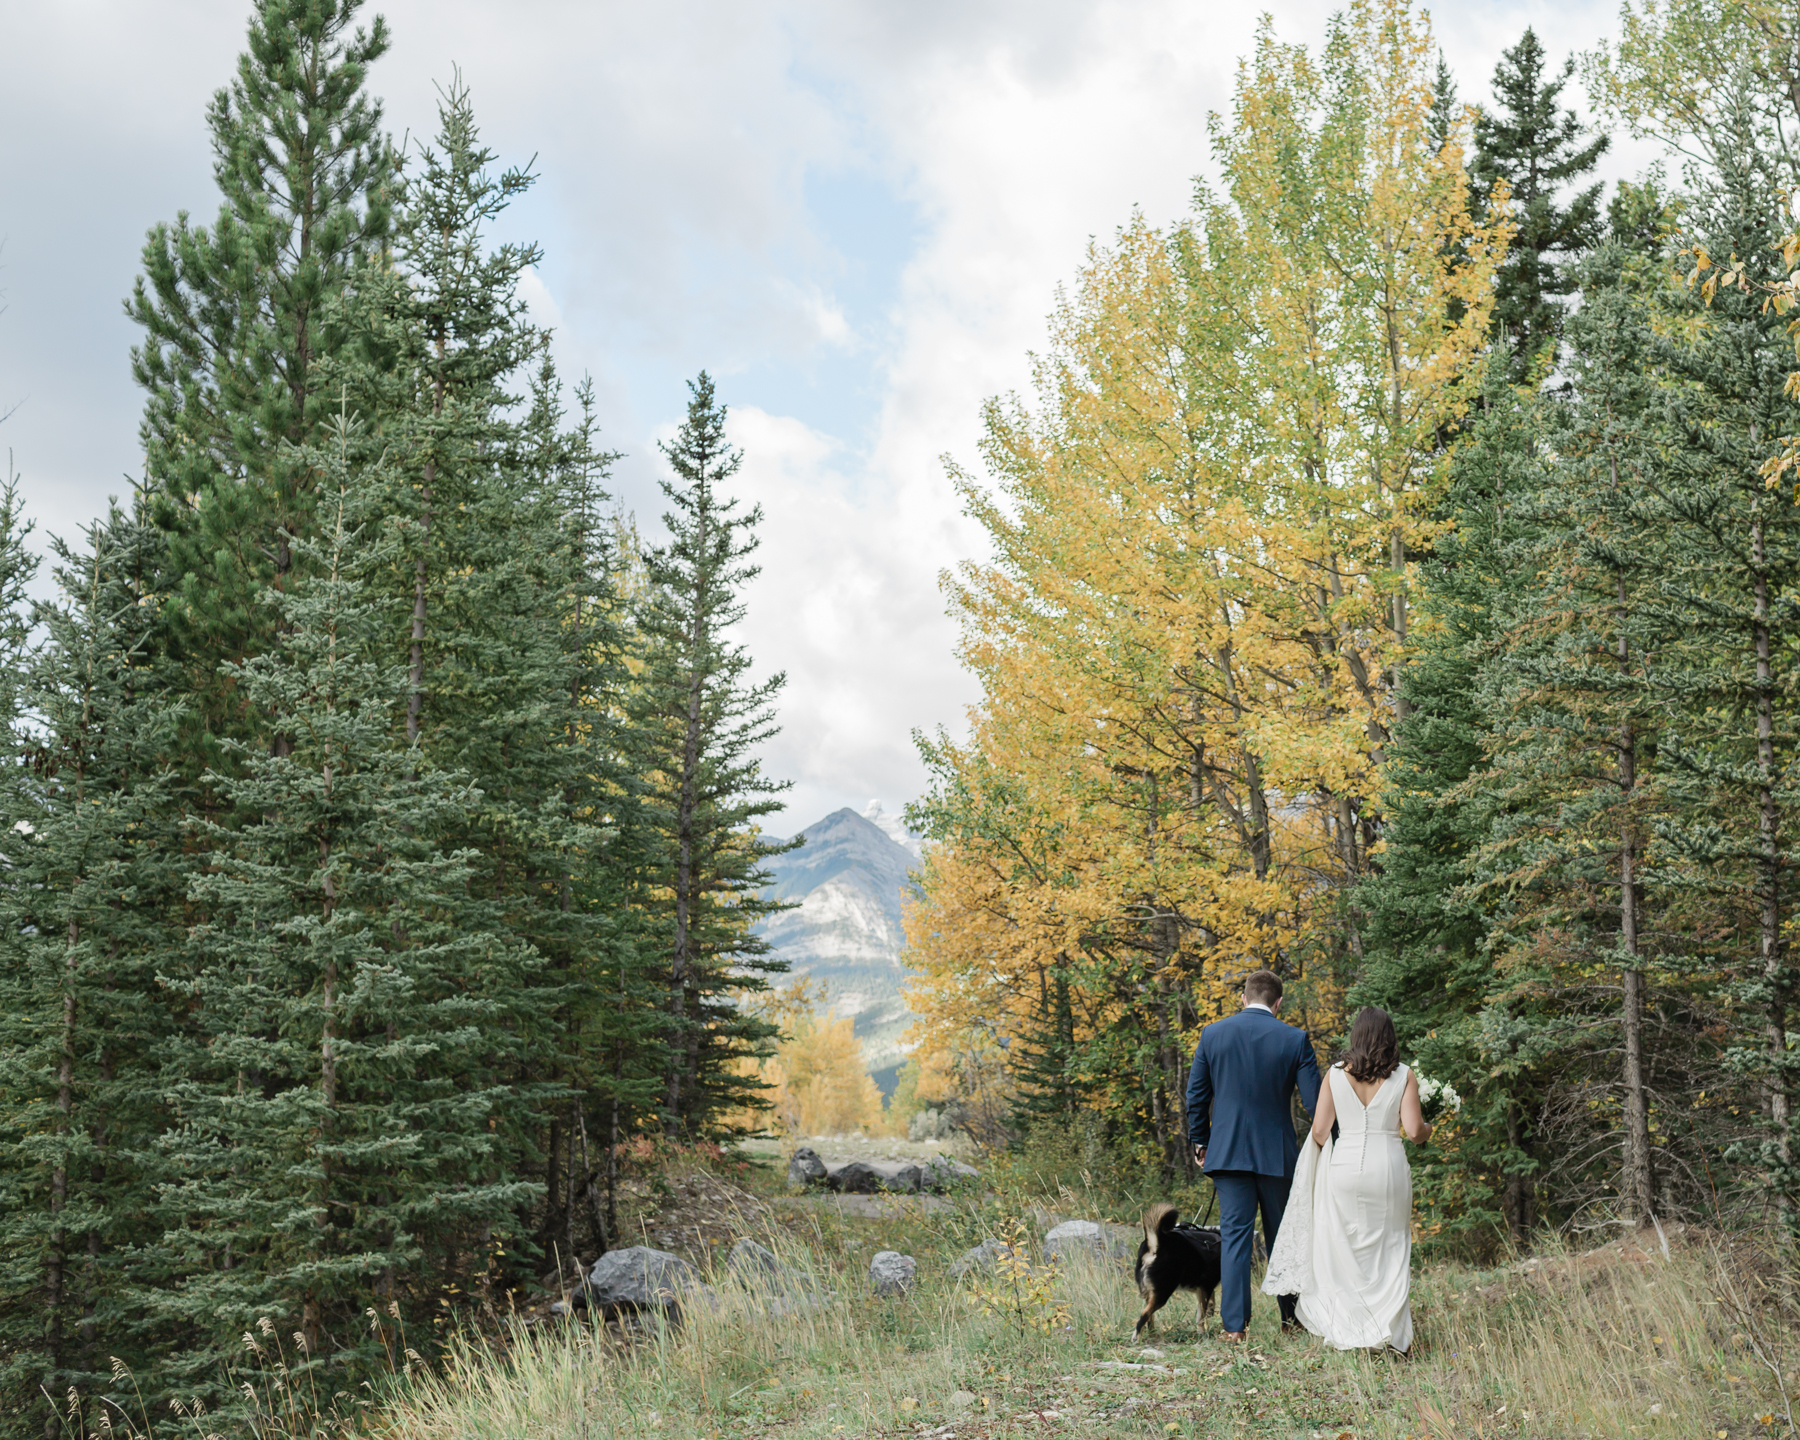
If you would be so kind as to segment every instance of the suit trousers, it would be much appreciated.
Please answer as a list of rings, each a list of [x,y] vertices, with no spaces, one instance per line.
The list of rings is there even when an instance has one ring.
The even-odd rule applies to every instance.
[[[1261,1211],[1265,1246],[1272,1252],[1287,1202],[1290,1182],[1285,1176],[1222,1170],[1209,1172],[1219,1199],[1221,1243],[1221,1281],[1220,1312],[1223,1328],[1230,1333],[1246,1331],[1251,1313],[1251,1279],[1257,1211]],[[1284,1322],[1292,1318],[1297,1297],[1282,1296],[1278,1301]]]

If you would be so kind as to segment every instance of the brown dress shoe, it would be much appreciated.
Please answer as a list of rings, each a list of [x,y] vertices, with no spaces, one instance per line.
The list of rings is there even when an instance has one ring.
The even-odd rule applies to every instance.
[[[1230,1344],[1239,1344],[1244,1343],[1247,1337],[1246,1332],[1221,1331],[1221,1339]]]

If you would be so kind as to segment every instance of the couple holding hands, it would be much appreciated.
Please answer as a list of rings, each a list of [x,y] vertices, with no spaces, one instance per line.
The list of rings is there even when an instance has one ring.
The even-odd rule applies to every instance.
[[[1187,1098],[1189,1133],[1198,1163],[1215,1185],[1219,1202],[1221,1253],[1220,1313],[1227,1342],[1244,1340],[1250,1313],[1254,1228],[1259,1209],[1270,1260],[1261,1289],[1278,1300],[1284,1330],[1304,1328],[1338,1349],[1387,1347],[1404,1354],[1410,1347],[1411,1176],[1401,1135],[1422,1144],[1433,1130],[1421,1111],[1417,1076],[1399,1061],[1393,1021],[1383,1009],[1364,1008],[1352,1028],[1346,1056],[1321,1079],[1309,1036],[1278,1019],[1284,986],[1274,973],[1260,969],[1245,980],[1242,1012],[1204,1028],[1192,1063]],[[1296,1088],[1313,1121],[1304,1146],[1298,1144],[1289,1109]]]

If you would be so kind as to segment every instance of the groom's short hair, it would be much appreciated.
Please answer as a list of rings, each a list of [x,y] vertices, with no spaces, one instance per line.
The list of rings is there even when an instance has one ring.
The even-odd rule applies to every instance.
[[[1281,980],[1272,970],[1260,969],[1251,973],[1244,982],[1243,993],[1246,1003],[1260,1004],[1272,1007],[1282,999],[1284,988]]]

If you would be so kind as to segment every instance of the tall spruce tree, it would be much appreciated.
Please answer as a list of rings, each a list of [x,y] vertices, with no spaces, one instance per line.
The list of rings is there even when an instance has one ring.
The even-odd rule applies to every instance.
[[[395,547],[366,578],[382,600],[410,682],[404,729],[424,764],[461,770],[478,782],[478,799],[439,838],[478,856],[470,893],[487,906],[484,926],[529,940],[543,960],[512,1083],[514,1104],[495,1162],[545,1183],[528,1246],[512,1248],[513,1279],[538,1274],[540,1254],[603,1251],[617,1228],[606,1201],[616,1179],[613,1146],[640,1128],[652,1076],[663,1077],[660,1009],[645,992],[642,910],[633,904],[645,847],[638,787],[627,769],[625,605],[606,478],[614,456],[600,447],[591,387],[579,387],[571,421],[543,331],[532,323],[518,287],[538,247],[490,241],[495,221],[534,178],[524,170],[499,168],[481,138],[469,92],[458,76],[441,94],[437,136],[408,158],[395,218],[392,271],[365,271],[342,308],[360,343],[338,371],[346,401],[369,419],[364,456],[386,477],[382,511]]]
[[[754,1100],[757,1087],[730,1067],[773,1035],[773,1027],[737,1007],[734,998],[766,987],[767,977],[787,969],[751,927],[781,905],[761,897],[769,878],[761,863],[771,851],[753,835],[754,823],[782,808],[778,797],[789,785],[765,776],[753,752],[777,732],[772,707],[786,676],[747,683],[752,658],[728,633],[746,614],[742,590],[759,572],[749,561],[763,513],[721,493],[742,462],[725,435],[726,409],[716,402],[712,379],[704,371],[692,382],[686,420],[663,450],[676,479],[660,481],[672,509],[663,516],[670,538],[645,554],[648,589],[640,614],[642,668],[629,699],[648,821],[658,840],[649,879],[667,899],[659,908],[660,947],[666,960],[670,1056],[663,1093],[664,1124],[670,1138],[698,1139],[717,1127],[720,1115]]]
[[[1521,501],[1537,535],[1523,568],[1529,581],[1510,614],[1501,663],[1488,668],[1478,694],[1494,716],[1484,787],[1487,837],[1476,869],[1487,886],[1507,895],[1506,912],[1492,936],[1514,1014],[1530,1014],[1546,1064],[1546,1098],[1559,1136],[1559,1179],[1566,1201],[1587,1184],[1591,1198],[1615,1196],[1625,1220],[1649,1223],[1658,1211],[1645,1038],[1648,980],[1655,959],[1646,937],[1648,841],[1660,793],[1655,759],[1660,724],[1649,672],[1655,648],[1654,598],[1665,562],[1647,472],[1658,449],[1646,420],[1655,393],[1645,362],[1650,338],[1647,268],[1619,246],[1595,258],[1570,340],[1571,401],[1558,407],[1553,463]],[[1570,1124],[1575,1097],[1600,1130]]]
[[[1787,384],[1793,357],[1785,320],[1766,303],[1766,292],[1786,278],[1778,241],[1785,228],[1779,147],[1759,122],[1759,77],[1746,66],[1719,88],[1714,171],[1699,175],[1681,238],[1696,283],[1673,290],[1672,316],[1656,355],[1664,402],[1664,444],[1652,478],[1669,530],[1660,679],[1668,710],[1664,762],[1676,811],[1659,828],[1673,855],[1670,884],[1711,894],[1714,913],[1692,931],[1703,955],[1735,980],[1739,1000],[1756,1020],[1734,1055],[1738,1068],[1760,1086],[1766,1128],[1759,1151],[1762,1172],[1789,1225],[1800,1224],[1800,1170],[1794,1150],[1796,1058],[1788,1039],[1799,979],[1791,949],[1791,880],[1796,858],[1793,777],[1800,741],[1784,698],[1800,683],[1793,637],[1800,623],[1800,510],[1762,478],[1794,426]]]
[[[16,494],[0,502],[0,603],[4,604],[10,722],[0,815],[6,837],[0,904],[0,1304],[0,1388],[8,1415],[54,1436],[67,1419],[47,1399],[75,1389],[90,1403],[115,1387],[110,1362],[116,1355],[147,1369],[157,1338],[145,1330],[130,1291],[143,1279],[140,1256],[158,1237],[148,1217],[155,1178],[144,1162],[167,1118],[150,1076],[175,1027],[156,981],[157,966],[181,942],[172,918],[188,867],[164,769],[176,713],[154,687],[144,661],[156,615],[144,581],[159,569],[161,537],[150,524],[116,510],[90,528],[85,552],[54,544],[60,602],[32,607],[37,644],[23,642]]]
[[[1475,1236],[1497,1226],[1520,1244],[1536,1222],[1535,1177],[1541,1164],[1532,1127],[1542,1054],[1512,1003],[1489,1008],[1497,983],[1490,937],[1496,904],[1477,885],[1476,862],[1489,827],[1479,780],[1493,736],[1493,714],[1482,697],[1483,677],[1504,658],[1504,634],[1525,591],[1536,530],[1520,504],[1541,488],[1549,420],[1539,399],[1509,384],[1507,357],[1496,354],[1489,361],[1480,402],[1455,452],[1440,516],[1445,528],[1423,568],[1417,648],[1401,676],[1410,712],[1397,722],[1387,764],[1383,864],[1358,894],[1365,915],[1364,958],[1350,1002],[1384,1006],[1425,1074],[1451,1085],[1464,1099],[1458,1149],[1421,1157],[1421,1193],[1448,1231]]]
[[[1508,184],[1517,229],[1498,277],[1491,322],[1493,335],[1505,335],[1513,357],[1512,378],[1522,383],[1544,364],[1558,337],[1575,283],[1569,264],[1601,238],[1600,184],[1594,184],[1562,198],[1566,189],[1591,173],[1610,142],[1604,134],[1587,140],[1574,112],[1558,109],[1562,90],[1574,72],[1571,58],[1558,73],[1547,73],[1546,52],[1530,27],[1515,46],[1505,51],[1493,77],[1495,108],[1478,114],[1475,126],[1476,154],[1472,172],[1483,192],[1502,179]]]
[[[369,67],[388,48],[388,31],[379,16],[367,30],[352,28],[362,0],[256,0],[236,78],[216,94],[207,115],[222,206],[211,228],[179,218],[151,229],[127,312],[144,333],[132,356],[134,376],[148,393],[141,429],[146,473],[160,522],[169,530],[165,644],[184,669],[180,689],[194,698],[188,726],[196,770],[221,759],[223,738],[258,733],[284,744],[282,731],[248,709],[218,668],[268,651],[276,621],[262,594],[287,586],[296,538],[307,535],[318,476],[302,457],[336,402],[320,386],[318,369],[345,341],[326,321],[327,310],[361,264],[381,252],[389,221],[390,148],[381,128],[381,107],[364,92]]]
[[[223,1404],[221,1362],[240,1336],[266,1320],[302,1335],[305,1364],[357,1375],[395,1360],[391,1330],[369,1328],[367,1310],[396,1306],[416,1334],[427,1333],[434,1304],[484,1270],[538,1187],[500,1159],[521,1033],[529,1028],[535,955],[491,920],[483,897],[471,893],[475,855],[446,850],[438,839],[480,799],[465,773],[423,765],[402,731],[409,677],[387,657],[380,612],[358,575],[374,558],[358,548],[380,544],[369,512],[382,490],[360,486],[344,464],[313,457],[337,490],[328,534],[297,542],[317,573],[270,599],[285,622],[278,650],[234,669],[248,697],[290,717],[291,752],[247,751],[241,775],[213,777],[236,811],[259,818],[241,826],[205,825],[217,862],[193,884],[209,918],[195,930],[180,988],[201,1014],[200,1033],[171,1054],[165,1086],[176,1116],[161,1144],[169,1175],[160,1207],[174,1282],[143,1297],[146,1310],[189,1342],[167,1365],[163,1382]]]

